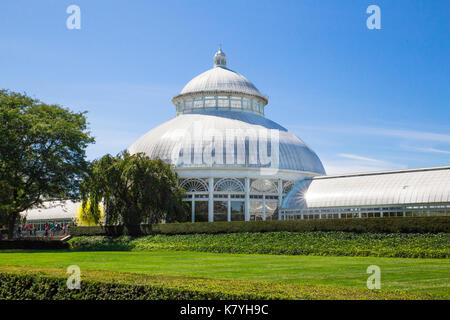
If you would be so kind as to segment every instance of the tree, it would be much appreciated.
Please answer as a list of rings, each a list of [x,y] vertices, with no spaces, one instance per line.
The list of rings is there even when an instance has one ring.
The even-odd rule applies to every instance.
[[[102,204],[105,212],[105,222],[106,226],[115,225],[124,225],[130,234],[135,234],[139,233],[141,223],[145,222],[149,224],[161,222],[163,220],[170,222],[187,220],[187,205],[183,202],[184,190],[177,187],[178,178],[172,167],[159,159],[152,160],[143,153],[139,153],[132,155],[125,151],[116,156],[106,155],[98,160],[93,161],[90,175],[83,183],[81,188],[83,208],[88,209],[95,222],[99,222],[100,216],[99,205]]]
[[[78,214],[76,218],[76,222],[77,226],[96,226],[100,225],[104,217],[104,213],[102,208],[100,205],[98,209],[99,216],[97,217],[91,215],[90,210],[90,202],[87,202],[84,207],[81,204],[78,209]]]
[[[49,105],[25,95],[0,89],[0,215],[6,218],[8,226],[8,237],[12,238],[15,224],[21,212],[40,204],[46,199],[76,199],[79,194],[79,187],[82,177],[86,175],[88,168],[88,163],[85,159],[85,150],[88,144],[94,142],[87,129],[87,121],[84,112],[76,113],[57,105]]]

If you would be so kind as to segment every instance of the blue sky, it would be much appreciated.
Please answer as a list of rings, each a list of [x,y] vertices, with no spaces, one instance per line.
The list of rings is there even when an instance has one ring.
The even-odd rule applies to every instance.
[[[383,0],[211,1],[129,1],[45,0],[37,1],[5,0],[0,3],[0,87],[27,93],[48,103],[57,103],[75,110],[87,110],[92,133],[98,142],[87,150],[90,159],[122,150],[147,131],[176,115],[171,100],[191,78],[212,67],[212,58],[220,42],[228,58],[229,67],[250,79],[270,100],[265,116],[283,125],[304,140],[321,158],[329,174],[352,172],[450,165],[450,0],[424,0]],[[66,29],[66,7],[76,3],[81,9],[81,30]],[[366,26],[366,7],[375,4],[381,8],[381,30],[369,30]]]

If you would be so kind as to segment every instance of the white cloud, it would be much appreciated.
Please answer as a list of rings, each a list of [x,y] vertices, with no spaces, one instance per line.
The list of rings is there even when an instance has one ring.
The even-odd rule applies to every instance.
[[[363,134],[365,133],[373,135],[380,135],[399,138],[407,140],[413,140],[428,141],[439,142],[450,143],[450,134],[432,133],[432,132],[409,130],[400,130],[380,128],[372,128],[358,128],[359,132]]]
[[[384,162],[381,160],[379,160],[371,158],[360,156],[352,154],[348,154],[342,153],[343,154],[338,154],[339,157],[355,160],[365,161],[372,162]]]
[[[346,154],[345,153],[336,155],[339,157],[344,159],[342,160],[328,160],[323,161],[324,166],[326,170],[327,174],[332,175],[352,173],[385,171],[400,169],[406,169],[408,166],[400,164],[382,160],[366,157],[353,154]]]
[[[385,162],[374,164],[376,163],[370,163],[363,161],[323,161],[323,162],[327,175],[332,175],[352,173],[371,172],[384,171],[404,169],[407,169],[407,165]]]
[[[444,133],[439,133],[424,131],[382,128],[380,127],[342,126],[335,126],[335,127],[327,125],[313,126],[302,126],[292,125],[294,126],[287,126],[294,129],[308,130],[306,131],[316,130],[322,132],[344,133],[348,133],[356,135],[362,135],[383,136],[402,139],[410,141],[426,141],[446,143],[450,143],[450,134]]]
[[[418,152],[433,153],[446,154],[450,154],[450,151],[446,150],[443,150],[435,148],[430,147],[428,148],[422,148],[416,147],[418,148],[410,148],[411,150],[420,151]]]

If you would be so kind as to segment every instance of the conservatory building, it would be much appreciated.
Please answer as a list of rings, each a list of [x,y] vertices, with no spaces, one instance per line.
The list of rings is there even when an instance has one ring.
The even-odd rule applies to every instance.
[[[450,167],[443,167],[425,168],[339,175],[308,178],[298,182],[287,195],[280,210],[282,219],[313,219],[336,218],[360,218],[406,216],[423,216],[450,215]]]
[[[143,152],[151,158],[159,158],[174,165],[176,171],[180,178],[179,185],[185,189],[187,195],[185,200],[191,203],[193,221],[267,220],[280,218],[280,207],[283,199],[297,181],[307,178],[325,174],[324,168],[318,156],[300,139],[278,124],[264,117],[264,109],[268,103],[268,98],[259,91],[248,79],[227,67],[227,58],[220,48],[215,55],[213,68],[199,75],[188,82],[178,95],[171,99],[176,109],[176,117],[151,130],[129,147],[129,153]]]
[[[191,222],[206,221],[239,221],[286,219],[363,218],[392,216],[450,215],[450,167],[440,167],[327,176],[319,157],[300,139],[280,125],[266,118],[263,113],[269,101],[248,79],[227,67],[227,58],[220,47],[215,55],[213,68],[192,79],[172,100],[175,107],[175,117],[151,130],[136,141],[128,149],[131,154],[142,152],[154,159],[159,158],[173,165],[179,177],[179,185],[186,190],[185,200],[191,204]],[[68,202],[57,203],[50,202],[41,208],[33,208],[22,214],[29,222],[44,225],[45,221],[75,221],[80,203]]]

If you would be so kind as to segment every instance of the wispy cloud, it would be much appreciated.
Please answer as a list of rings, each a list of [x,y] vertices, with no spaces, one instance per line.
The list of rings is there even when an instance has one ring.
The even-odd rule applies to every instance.
[[[402,139],[409,141],[425,141],[446,143],[450,143],[450,134],[425,131],[421,131],[404,129],[394,129],[378,127],[347,126],[331,126],[327,125],[309,126],[300,126],[294,125],[288,127],[294,130],[295,129],[314,131],[337,133],[360,135],[383,136]]]
[[[446,150],[443,150],[431,147],[425,148],[417,147],[413,147],[408,149],[415,151],[427,153],[431,153],[446,154],[450,154],[450,151]]]
[[[323,163],[327,174],[330,175],[342,174],[351,173],[372,172],[393,170],[404,169],[409,168],[405,165],[387,162],[374,163],[358,161],[328,161],[324,160]]]
[[[370,172],[383,171],[401,169],[405,169],[408,167],[406,165],[395,163],[388,161],[378,159],[352,154],[341,153],[336,155],[341,159],[322,160],[324,164],[327,174],[331,175],[351,173]]]
[[[391,137],[395,137],[407,140],[413,140],[428,141],[439,142],[450,143],[450,134],[445,134],[429,132],[425,131],[405,130],[401,130],[380,128],[372,128],[357,128],[358,132],[364,134],[364,133],[374,135],[379,135]]]
[[[361,156],[352,154],[348,154],[342,153],[337,155],[340,157],[355,160],[365,161],[372,162],[384,162],[381,160],[379,160],[371,158]]]

